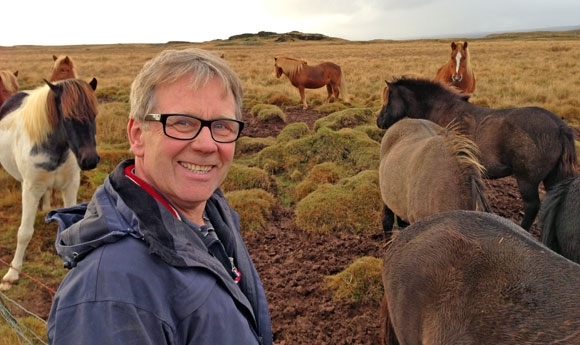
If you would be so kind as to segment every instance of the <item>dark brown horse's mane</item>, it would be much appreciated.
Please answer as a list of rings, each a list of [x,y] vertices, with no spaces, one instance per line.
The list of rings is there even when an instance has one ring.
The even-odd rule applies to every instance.
[[[450,86],[440,82],[424,78],[407,76],[401,76],[399,77],[394,77],[392,82],[387,82],[387,85],[391,84],[406,87],[410,87],[415,90],[422,94],[431,94],[429,95],[444,93],[460,98],[467,102],[469,99],[470,95],[464,94],[456,87]]]

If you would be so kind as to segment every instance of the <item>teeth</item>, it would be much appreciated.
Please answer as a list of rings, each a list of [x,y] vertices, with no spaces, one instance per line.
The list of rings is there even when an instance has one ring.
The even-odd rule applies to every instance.
[[[213,166],[204,166],[186,163],[180,162],[180,165],[189,170],[193,172],[200,173],[206,173],[210,171],[212,167]]]

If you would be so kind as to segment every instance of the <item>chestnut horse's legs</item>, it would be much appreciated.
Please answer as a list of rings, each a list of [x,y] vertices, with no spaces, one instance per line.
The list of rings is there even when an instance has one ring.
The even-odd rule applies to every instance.
[[[330,83],[326,85],[327,92],[327,96],[326,101],[327,103],[331,103],[333,102],[332,98],[333,94],[333,87],[331,83]],[[337,96],[336,98],[338,98]]]
[[[298,87],[301,99],[301,101],[303,105],[303,109],[305,110],[309,107],[308,106],[305,99],[305,88],[302,86],[300,86]]]

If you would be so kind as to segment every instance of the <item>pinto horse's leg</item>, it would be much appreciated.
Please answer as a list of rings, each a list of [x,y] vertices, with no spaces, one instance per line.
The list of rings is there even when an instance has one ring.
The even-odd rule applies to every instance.
[[[5,291],[7,290],[19,280],[19,273],[21,271],[26,249],[34,233],[34,224],[40,199],[46,190],[41,189],[32,185],[26,180],[22,182],[22,208],[21,223],[17,235],[17,244],[15,253],[9,269],[2,279],[0,286],[0,290]]]
[[[80,172],[74,175],[73,179],[70,184],[67,185],[62,191],[62,195],[64,207],[69,207],[75,205],[77,202],[77,197],[78,191],[80,187]]]
[[[50,210],[51,208],[51,203],[52,191],[49,189],[42,197],[42,206],[41,210],[44,212],[46,212]]]
[[[538,189],[539,187],[539,183],[536,184],[521,180],[522,179],[517,179],[518,186],[523,202],[524,214],[523,219],[521,223],[521,227],[526,230],[530,230],[531,227],[539,211],[540,207],[540,201]]]

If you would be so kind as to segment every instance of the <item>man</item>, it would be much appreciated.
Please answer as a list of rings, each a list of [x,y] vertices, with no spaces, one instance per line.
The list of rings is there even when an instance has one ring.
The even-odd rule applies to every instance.
[[[272,344],[272,334],[267,303],[263,287],[240,234],[238,214],[230,208],[219,187],[226,177],[234,157],[235,143],[243,129],[241,81],[222,59],[200,49],[166,50],[145,64],[132,84],[130,117],[127,128],[130,145],[135,158],[121,162],[96,191],[90,203],[50,212],[46,220],[59,222],[56,249],[70,270],[58,289],[50,313],[47,328],[49,344]]]

